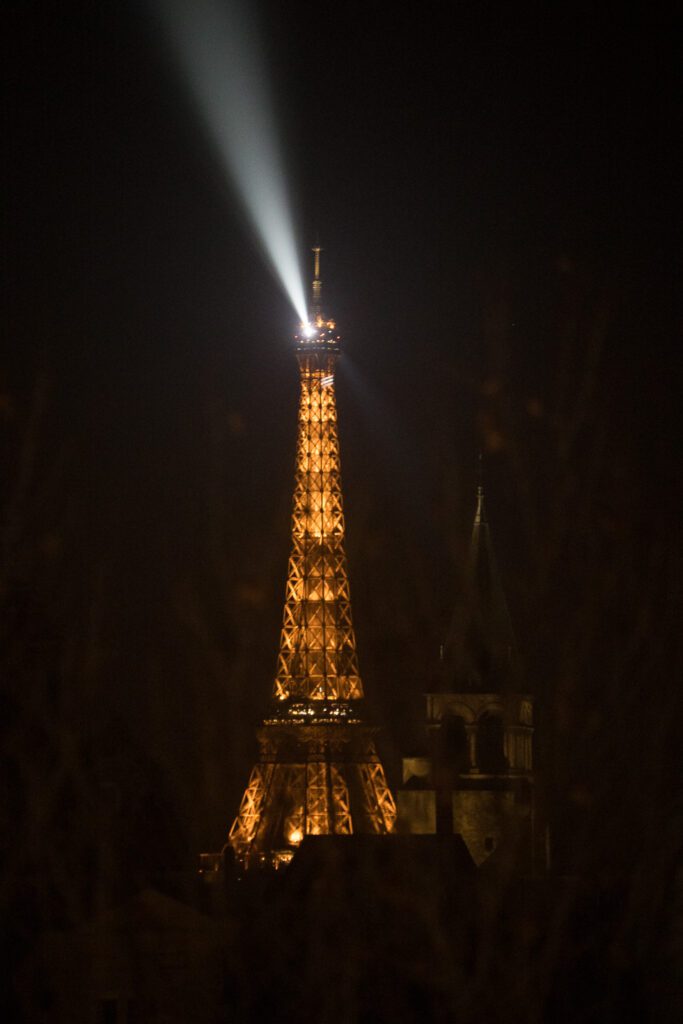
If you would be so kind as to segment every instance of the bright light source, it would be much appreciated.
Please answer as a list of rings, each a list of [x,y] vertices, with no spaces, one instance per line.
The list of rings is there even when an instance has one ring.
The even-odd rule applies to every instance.
[[[230,174],[269,262],[279,278],[300,319],[306,321],[306,302],[291,209],[261,45],[252,12],[247,2],[236,0],[222,4],[215,0],[153,0],[161,14],[197,105],[222,162]]]
[[[305,337],[309,338],[313,337],[317,333],[315,328],[310,324],[306,324],[303,329],[303,334],[304,332]]]
[[[303,838],[303,832],[298,828],[294,828],[289,834],[288,838],[289,842],[293,845],[298,845],[302,842]]]

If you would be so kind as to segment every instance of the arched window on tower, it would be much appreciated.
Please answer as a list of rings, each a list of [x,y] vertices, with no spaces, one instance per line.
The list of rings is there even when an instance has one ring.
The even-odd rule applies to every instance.
[[[479,769],[483,772],[488,772],[492,773],[504,771],[507,767],[507,762],[504,751],[504,728],[501,716],[497,714],[487,712],[482,715],[478,722],[477,731],[477,760]]]
[[[467,771],[469,766],[468,748],[465,721],[461,716],[449,713],[443,717],[440,732],[440,755],[451,771],[457,774]]]

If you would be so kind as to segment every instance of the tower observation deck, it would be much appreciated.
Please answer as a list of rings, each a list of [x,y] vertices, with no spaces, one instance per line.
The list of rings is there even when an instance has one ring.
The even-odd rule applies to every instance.
[[[288,862],[305,835],[393,832],[396,810],[374,742],[375,729],[364,720],[362,712],[363,691],[353,627],[346,553],[334,371],[341,347],[335,322],[323,315],[321,304],[320,248],[316,246],[310,322],[302,325],[294,338],[300,374],[300,395],[291,543],[280,644],[271,706],[258,732],[259,758],[253,769],[228,839],[238,860],[247,864]]]

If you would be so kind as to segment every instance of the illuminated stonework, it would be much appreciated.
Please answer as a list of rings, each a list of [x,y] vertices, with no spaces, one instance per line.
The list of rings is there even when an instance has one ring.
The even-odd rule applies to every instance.
[[[275,866],[286,863],[306,835],[393,832],[396,810],[373,739],[374,729],[364,722],[360,711],[363,695],[353,626],[344,539],[344,522],[334,377],[340,342],[334,322],[323,317],[320,308],[319,249],[316,254],[312,322],[303,325],[296,339],[301,388],[292,526],[292,541],[272,708],[258,732],[260,752],[228,839],[238,859],[247,863],[267,862]]]
[[[461,835],[476,865],[484,863],[496,850],[499,864],[504,858],[528,871],[539,865],[533,765],[533,697],[526,690],[517,655],[515,636],[497,566],[480,484],[464,583],[465,600],[460,599],[446,643],[441,647],[439,671],[434,680],[436,684],[427,695],[426,750],[421,756],[403,758],[403,786],[398,789],[398,831],[417,834],[444,833]]]

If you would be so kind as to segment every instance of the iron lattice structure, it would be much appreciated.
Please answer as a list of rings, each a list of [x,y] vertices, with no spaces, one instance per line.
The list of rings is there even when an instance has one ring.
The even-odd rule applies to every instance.
[[[284,613],[271,712],[257,732],[260,752],[229,835],[229,842],[240,861],[280,863],[289,860],[305,835],[392,832],[397,812],[373,738],[376,730],[363,721],[361,710],[363,695],[352,617],[344,537],[344,522],[334,376],[340,341],[334,322],[322,317],[320,306],[319,250],[314,250],[313,323],[303,326],[296,339],[301,384],[291,544]]]

